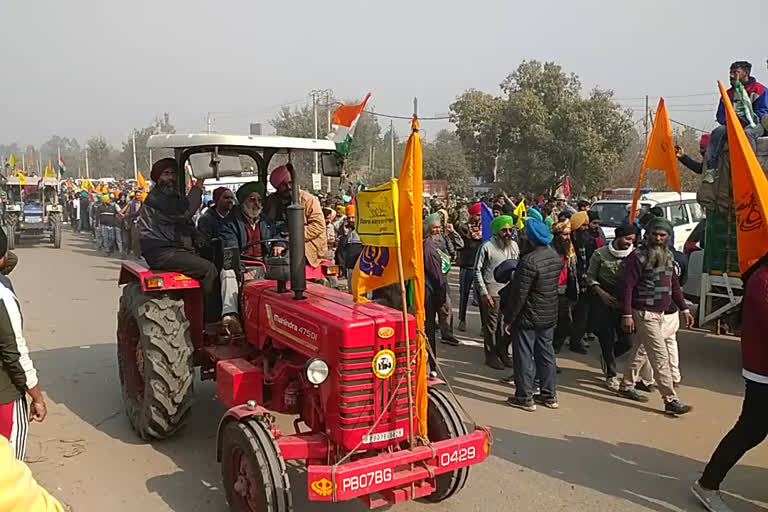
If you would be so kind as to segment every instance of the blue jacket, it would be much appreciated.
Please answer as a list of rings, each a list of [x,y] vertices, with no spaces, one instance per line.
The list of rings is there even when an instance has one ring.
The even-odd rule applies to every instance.
[[[768,115],[768,92],[765,86],[756,81],[755,77],[750,77],[748,82],[744,86],[745,90],[752,101],[752,107],[758,119],[758,124],[762,120],[763,116]],[[722,125],[726,124],[725,113],[725,107],[721,98],[718,108],[716,116],[717,121]],[[727,92],[729,98],[733,101],[734,90],[732,86]],[[741,124],[744,124],[743,119]]]
[[[235,206],[224,222],[219,228],[219,237],[222,241],[223,247],[228,248],[237,247],[242,251],[247,243],[247,232],[245,226],[245,221],[240,210],[239,206]],[[275,223],[267,215],[261,214],[259,221],[260,238],[263,240],[270,239],[281,238],[280,234],[276,227]],[[269,254],[272,244],[264,244],[263,249],[263,254]],[[285,243],[280,242],[276,244],[285,247]]]

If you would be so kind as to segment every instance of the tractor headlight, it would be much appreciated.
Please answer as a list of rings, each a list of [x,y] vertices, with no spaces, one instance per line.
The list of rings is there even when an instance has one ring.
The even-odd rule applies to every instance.
[[[305,373],[308,381],[314,385],[320,385],[329,377],[329,369],[328,364],[323,360],[318,358],[314,358],[309,360],[305,366]]]

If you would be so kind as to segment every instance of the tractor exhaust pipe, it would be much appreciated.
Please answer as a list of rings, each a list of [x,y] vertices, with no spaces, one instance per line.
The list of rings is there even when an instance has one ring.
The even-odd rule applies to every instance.
[[[299,185],[293,165],[289,162],[286,166],[290,173],[292,186],[291,196],[291,203],[287,208],[287,219],[288,231],[290,235],[289,240],[290,270],[291,291],[294,293],[294,300],[303,300],[306,287],[305,250],[304,223],[304,209],[299,200]]]

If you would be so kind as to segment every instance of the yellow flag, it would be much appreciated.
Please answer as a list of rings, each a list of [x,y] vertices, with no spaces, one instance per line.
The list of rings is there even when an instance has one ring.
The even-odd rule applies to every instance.
[[[44,176],[48,178],[48,177],[52,177],[55,178],[56,176],[52,169],[48,166],[46,166]]]
[[[25,177],[23,172],[19,172],[18,174],[19,182],[20,185],[26,185],[26,182]]]
[[[9,164],[11,168],[14,168],[16,165],[16,161],[17,163],[15,156],[12,154],[11,154],[8,160],[8,164]]]
[[[145,179],[141,173],[142,172],[138,172],[137,175],[137,186],[143,190],[148,191],[149,189],[148,185]]]
[[[679,172],[670,123],[664,100],[660,98],[653,127],[633,198],[632,208],[630,214],[630,222],[634,222],[645,170],[650,169],[660,170],[665,172],[667,186],[674,191],[681,193],[681,188]]]
[[[513,213],[516,218],[516,226],[521,230],[524,226],[523,218],[527,216],[527,212],[524,200],[521,200],[517,207],[513,211]]]
[[[744,273],[768,252],[768,181],[746,137],[744,130],[722,83],[718,82],[719,89],[725,106],[734,204],[736,215],[737,243],[740,272]]]
[[[400,247],[400,238],[398,218],[398,180],[394,178],[389,182],[374,188],[358,192],[355,199],[356,215],[355,229],[360,238],[363,245],[379,247]]]

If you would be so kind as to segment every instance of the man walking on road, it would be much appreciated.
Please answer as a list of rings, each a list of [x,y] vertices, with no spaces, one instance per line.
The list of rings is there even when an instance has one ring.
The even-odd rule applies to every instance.
[[[0,436],[8,439],[17,459],[24,460],[29,420],[43,421],[47,413],[45,402],[38,383],[37,374],[29,354],[27,345],[22,333],[22,318],[18,301],[9,287],[2,285],[0,289]],[[0,228],[0,267],[4,266],[7,256],[7,237]],[[27,393],[33,400],[28,408]]]
[[[760,444],[768,434],[768,345],[765,340],[768,329],[768,256],[767,254],[744,274],[743,322],[741,340],[743,375],[746,385],[741,414],[736,424],[721,441],[705,468],[703,475],[693,486],[692,492],[710,512],[730,512],[730,508],[724,503],[720,495],[719,488],[726,475],[745,453]]]
[[[519,249],[517,243],[512,240],[514,222],[511,216],[502,215],[495,218],[490,225],[493,235],[478,251],[474,267],[474,284],[480,297],[480,309],[485,352],[485,364],[494,369],[501,370],[505,368],[504,359],[508,360],[508,354],[500,354],[501,338],[498,327],[500,306],[499,293],[503,285],[496,282],[494,278],[494,270],[501,263],[509,259],[517,259],[519,255]]]
[[[515,395],[507,399],[508,405],[528,411],[536,411],[536,402],[554,410],[559,407],[556,394],[556,369],[553,343],[554,329],[557,322],[557,309],[558,281],[562,267],[561,257],[549,245],[553,237],[545,223],[536,219],[529,219],[525,226],[526,237],[532,247],[521,259],[515,271],[509,295],[511,299],[505,303],[504,317],[505,329],[512,336],[514,369]],[[540,380],[540,394],[534,395],[534,377]]]
[[[620,291],[620,299],[622,307],[622,328],[626,333],[635,332],[635,337],[618,395],[639,402],[645,402],[649,399],[635,390],[635,384],[638,373],[644,361],[637,353],[642,346],[645,350],[655,375],[659,391],[665,403],[665,413],[672,415],[686,414],[692,408],[680,401],[675,391],[669,361],[669,354],[665,338],[665,324],[668,320],[664,314],[673,300],[681,310],[689,329],[693,324],[694,320],[683,297],[678,278],[674,271],[674,258],[668,246],[673,227],[666,219],[658,217],[649,222],[646,243],[626,258],[623,281]]]

